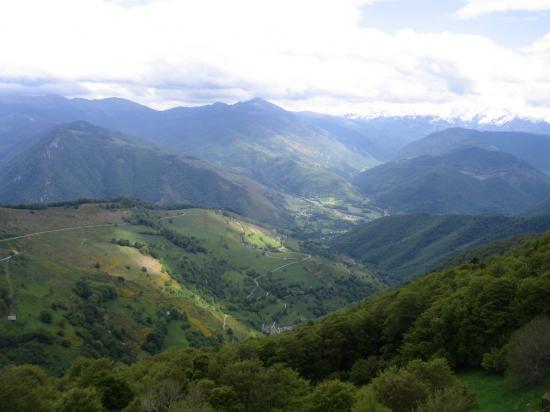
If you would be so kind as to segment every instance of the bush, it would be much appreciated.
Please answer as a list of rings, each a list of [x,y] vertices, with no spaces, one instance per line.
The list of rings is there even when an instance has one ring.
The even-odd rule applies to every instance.
[[[546,377],[550,376],[550,320],[545,317],[535,319],[517,331],[512,337],[508,346],[507,367],[507,375],[513,385],[517,387],[533,386],[542,382]]]
[[[404,369],[399,369],[395,367],[390,367],[380,374],[372,383],[372,387],[377,400],[394,412],[409,412],[414,409],[428,398],[429,394],[429,387],[425,383],[421,382],[410,372]]]
[[[102,403],[98,394],[94,388],[73,388],[64,394],[60,401],[57,410],[60,412],[99,412],[103,411]]]
[[[359,390],[357,394],[356,401],[353,407],[352,412],[393,412],[385,406],[380,403],[376,398],[371,388],[367,387],[363,387],[363,388]]]
[[[366,384],[376,377],[378,373],[384,366],[384,362],[379,357],[371,356],[366,359],[360,359],[354,363],[350,373],[350,379],[355,385],[360,386]]]
[[[47,324],[51,324],[52,322],[52,316],[50,312],[46,311],[42,311],[39,316],[40,321]]]
[[[448,412],[467,412],[476,408],[478,404],[475,397],[464,384],[456,383],[442,390],[435,392],[424,404],[420,405],[416,412],[439,412],[443,411]]]
[[[316,387],[311,397],[311,405],[308,410],[310,412],[351,412],[355,400],[356,390],[352,384],[342,382],[338,380],[329,380],[321,383]]]

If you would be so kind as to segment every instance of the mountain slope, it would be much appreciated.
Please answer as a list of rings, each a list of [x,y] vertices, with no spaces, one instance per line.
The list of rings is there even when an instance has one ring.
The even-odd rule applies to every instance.
[[[550,193],[550,178],[525,162],[503,152],[470,147],[436,156],[425,156],[396,160],[363,172],[354,178],[354,182],[373,203],[394,212],[459,213],[469,214],[486,213],[515,213],[522,212],[545,199]]]
[[[398,289],[392,290],[326,317],[292,332],[258,342],[252,342],[263,361],[269,364],[283,362],[300,372],[302,376],[319,381],[336,376],[346,377],[356,368],[372,378],[385,366],[417,359],[431,359],[435,356],[445,358],[456,368],[480,366],[484,355],[502,349],[514,331],[536,317],[550,314],[547,300],[550,289],[548,268],[550,264],[550,233],[547,232],[501,257],[496,257],[486,264],[471,264],[432,274],[413,281]],[[363,365],[355,364],[362,359]]]
[[[360,170],[379,163],[370,156],[356,153],[333,137],[328,132],[302,120],[297,116],[261,99],[255,99],[250,101],[230,105],[218,104],[196,108],[175,108],[161,113],[162,119],[156,131],[134,130],[139,134],[149,137],[158,143],[172,148],[219,164],[255,178],[267,185],[299,195],[335,196],[353,198],[357,197],[353,188],[345,179]],[[310,185],[312,175],[317,175],[316,181]],[[288,179],[280,179],[285,174]]]
[[[145,142],[123,134],[96,127],[84,122],[79,122],[59,127],[15,157],[0,171],[0,203],[23,203],[48,202],[81,198],[109,198],[121,196],[134,197],[154,203],[183,203],[231,209],[261,220],[282,223],[288,219],[284,207],[284,197],[248,179],[231,174],[225,174],[203,162],[196,159],[167,154]]]
[[[404,147],[399,153],[399,158],[408,158],[426,155],[439,155],[469,147],[476,147],[488,149],[497,149],[510,154],[545,172],[550,172],[550,136],[517,132],[496,132],[482,131],[459,128],[450,128],[427,136]]]
[[[332,240],[330,246],[341,253],[345,253],[376,271],[387,274],[398,281],[420,275],[438,266],[460,251],[515,235],[541,233],[550,229],[550,216],[527,218],[519,217],[489,216],[438,215],[416,214],[414,215],[399,215],[382,218],[360,226],[341,236]]]
[[[546,215],[550,215],[550,199],[548,199],[533,207],[527,211],[527,215],[535,216]]]
[[[125,200],[118,202],[73,204],[37,210],[0,208],[0,315],[17,315],[16,322],[0,321],[0,365],[25,362],[44,364],[52,370],[65,367],[79,355],[90,357],[107,357],[128,362],[148,352],[153,353],[172,346],[217,346],[224,340],[234,341],[249,336],[278,332],[280,327],[290,328],[363,298],[385,287],[384,283],[362,266],[344,261],[331,261],[315,255],[308,255],[286,244],[297,244],[293,238],[282,239],[277,232],[255,224],[234,213],[193,208],[178,210],[148,209],[140,203]]]

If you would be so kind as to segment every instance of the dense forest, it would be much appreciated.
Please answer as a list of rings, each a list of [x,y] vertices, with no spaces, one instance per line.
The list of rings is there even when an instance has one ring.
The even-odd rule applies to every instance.
[[[114,410],[139,411],[430,411],[468,411],[475,407],[476,399],[469,389],[457,380],[453,371],[480,366],[493,372],[505,374],[515,387],[527,387],[545,380],[550,364],[549,308],[547,301],[550,291],[550,232],[511,249],[507,254],[487,260],[472,259],[470,263],[427,276],[287,333],[209,349],[174,349],[127,364],[105,359],[80,359],[61,376],[49,376],[37,366],[25,365],[6,367],[0,373],[0,409],[4,411],[91,411]]]

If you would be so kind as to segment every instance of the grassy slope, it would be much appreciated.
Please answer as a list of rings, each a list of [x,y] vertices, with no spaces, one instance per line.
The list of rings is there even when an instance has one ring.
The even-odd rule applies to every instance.
[[[194,329],[205,336],[223,336],[234,339],[225,334],[230,327],[237,339],[256,335],[263,324],[289,325],[313,318],[343,306],[383,287],[382,283],[363,268],[350,264],[329,262],[319,257],[311,257],[283,246],[275,233],[230,214],[201,209],[190,209],[183,211],[154,211],[163,226],[186,236],[196,236],[208,250],[208,254],[190,253],[175,245],[150,227],[125,224],[123,218],[132,214],[130,210],[108,210],[89,204],[76,209],[54,208],[39,211],[0,209],[1,237],[57,228],[85,225],[114,224],[108,227],[77,229],[46,234],[0,243],[0,259],[15,249],[19,254],[4,265],[0,278],[0,290],[9,290],[5,270],[9,270],[14,296],[13,304],[3,312],[17,314],[18,322],[0,321],[0,335],[19,337],[42,329],[53,335],[63,332],[63,338],[71,343],[70,349],[59,346],[60,339],[49,346],[45,362],[61,369],[79,354],[82,345],[78,326],[66,321],[80,301],[73,291],[76,281],[83,276],[99,284],[115,287],[118,297],[105,303],[106,316],[104,326],[108,329],[124,328],[129,334],[123,339],[137,355],[145,337],[161,323],[165,324],[164,311],[172,308],[185,313]],[[189,344],[180,321],[169,321],[163,347]],[[147,245],[157,258],[142,253],[136,248],[112,244],[113,237]],[[53,322],[47,325],[37,319],[44,309],[52,314]],[[31,349],[26,346],[14,357],[27,360]],[[253,278],[264,274],[255,293],[247,298],[254,286]],[[66,307],[54,311],[51,304]]]
[[[168,223],[166,219],[162,221],[179,233],[195,236],[203,240],[211,255],[225,262],[226,271],[219,281],[224,287],[219,287],[203,282],[196,285],[205,294],[221,300],[225,307],[238,318],[256,327],[274,322],[283,325],[293,325],[329,312],[376,290],[382,287],[381,283],[361,266],[343,262],[331,262],[325,259],[300,253],[296,248],[288,248],[295,242],[286,238],[282,244],[277,233],[237,218],[233,215],[195,209],[187,212]],[[178,257],[166,256],[165,260],[176,271]],[[199,263],[209,258],[203,255],[188,256]],[[256,284],[251,279],[259,277],[259,287],[250,295]]]
[[[460,374],[459,378],[471,388],[475,393],[479,403],[479,407],[475,411],[484,412],[536,412],[540,411],[541,399],[544,394],[550,390],[550,381],[531,389],[514,390],[510,388],[504,377],[480,370],[475,370],[466,372]]]
[[[154,330],[159,318],[159,309],[174,308],[187,314],[193,328],[205,336],[223,334],[222,324],[224,314],[217,308],[204,301],[201,297],[175,280],[167,273],[159,260],[142,255],[137,249],[110,244],[110,240],[116,236],[141,240],[139,233],[148,229],[142,226],[124,226],[119,218],[119,226],[79,229],[35,236],[18,240],[0,243],[0,254],[4,257],[12,250],[17,250],[19,254],[4,266],[0,282],[0,288],[9,289],[5,274],[6,268],[9,272],[15,299],[8,311],[17,315],[17,322],[2,321],[0,325],[3,335],[20,336],[42,330],[55,334],[63,330],[63,338],[71,342],[69,350],[56,344],[48,347],[47,362],[56,363],[61,359],[66,365],[79,353],[82,343],[78,335],[80,328],[66,321],[68,316],[75,311],[79,300],[73,291],[76,281],[82,277],[115,287],[118,297],[106,303],[106,313],[108,317],[104,327],[115,329],[124,328],[128,333],[125,341],[137,354],[147,334]],[[86,205],[81,211],[52,209],[35,213],[44,216],[54,215],[61,228],[80,224],[81,218],[89,224],[102,224],[113,221],[115,216],[121,217],[121,211],[113,212],[109,219],[101,219],[105,212],[93,213],[98,217],[91,222],[85,218],[94,206]],[[172,322],[165,340],[165,347],[172,345],[184,345],[188,343],[178,322]],[[230,317],[226,323],[239,338],[256,334],[253,330]],[[45,310],[53,314],[53,323],[46,324],[39,321],[37,316]],[[7,215],[30,214],[25,210],[9,210]],[[52,305],[66,305],[66,309],[52,310]],[[125,278],[124,282],[117,281],[118,277]],[[153,322],[144,321],[149,316]],[[33,223],[34,230],[40,228]],[[166,247],[171,245],[165,240]]]

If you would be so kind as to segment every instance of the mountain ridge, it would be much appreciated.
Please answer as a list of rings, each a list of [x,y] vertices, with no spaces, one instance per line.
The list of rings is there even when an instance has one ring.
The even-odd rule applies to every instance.
[[[77,121],[57,128],[11,160],[6,166],[0,169],[0,201],[7,203],[26,203],[71,200],[79,198],[108,198],[121,196],[136,197],[155,203],[189,203],[198,205],[229,208],[253,217],[281,223],[289,219],[284,207],[284,195],[273,192],[246,178],[221,172],[199,159],[171,154],[140,139],[83,122]]]

